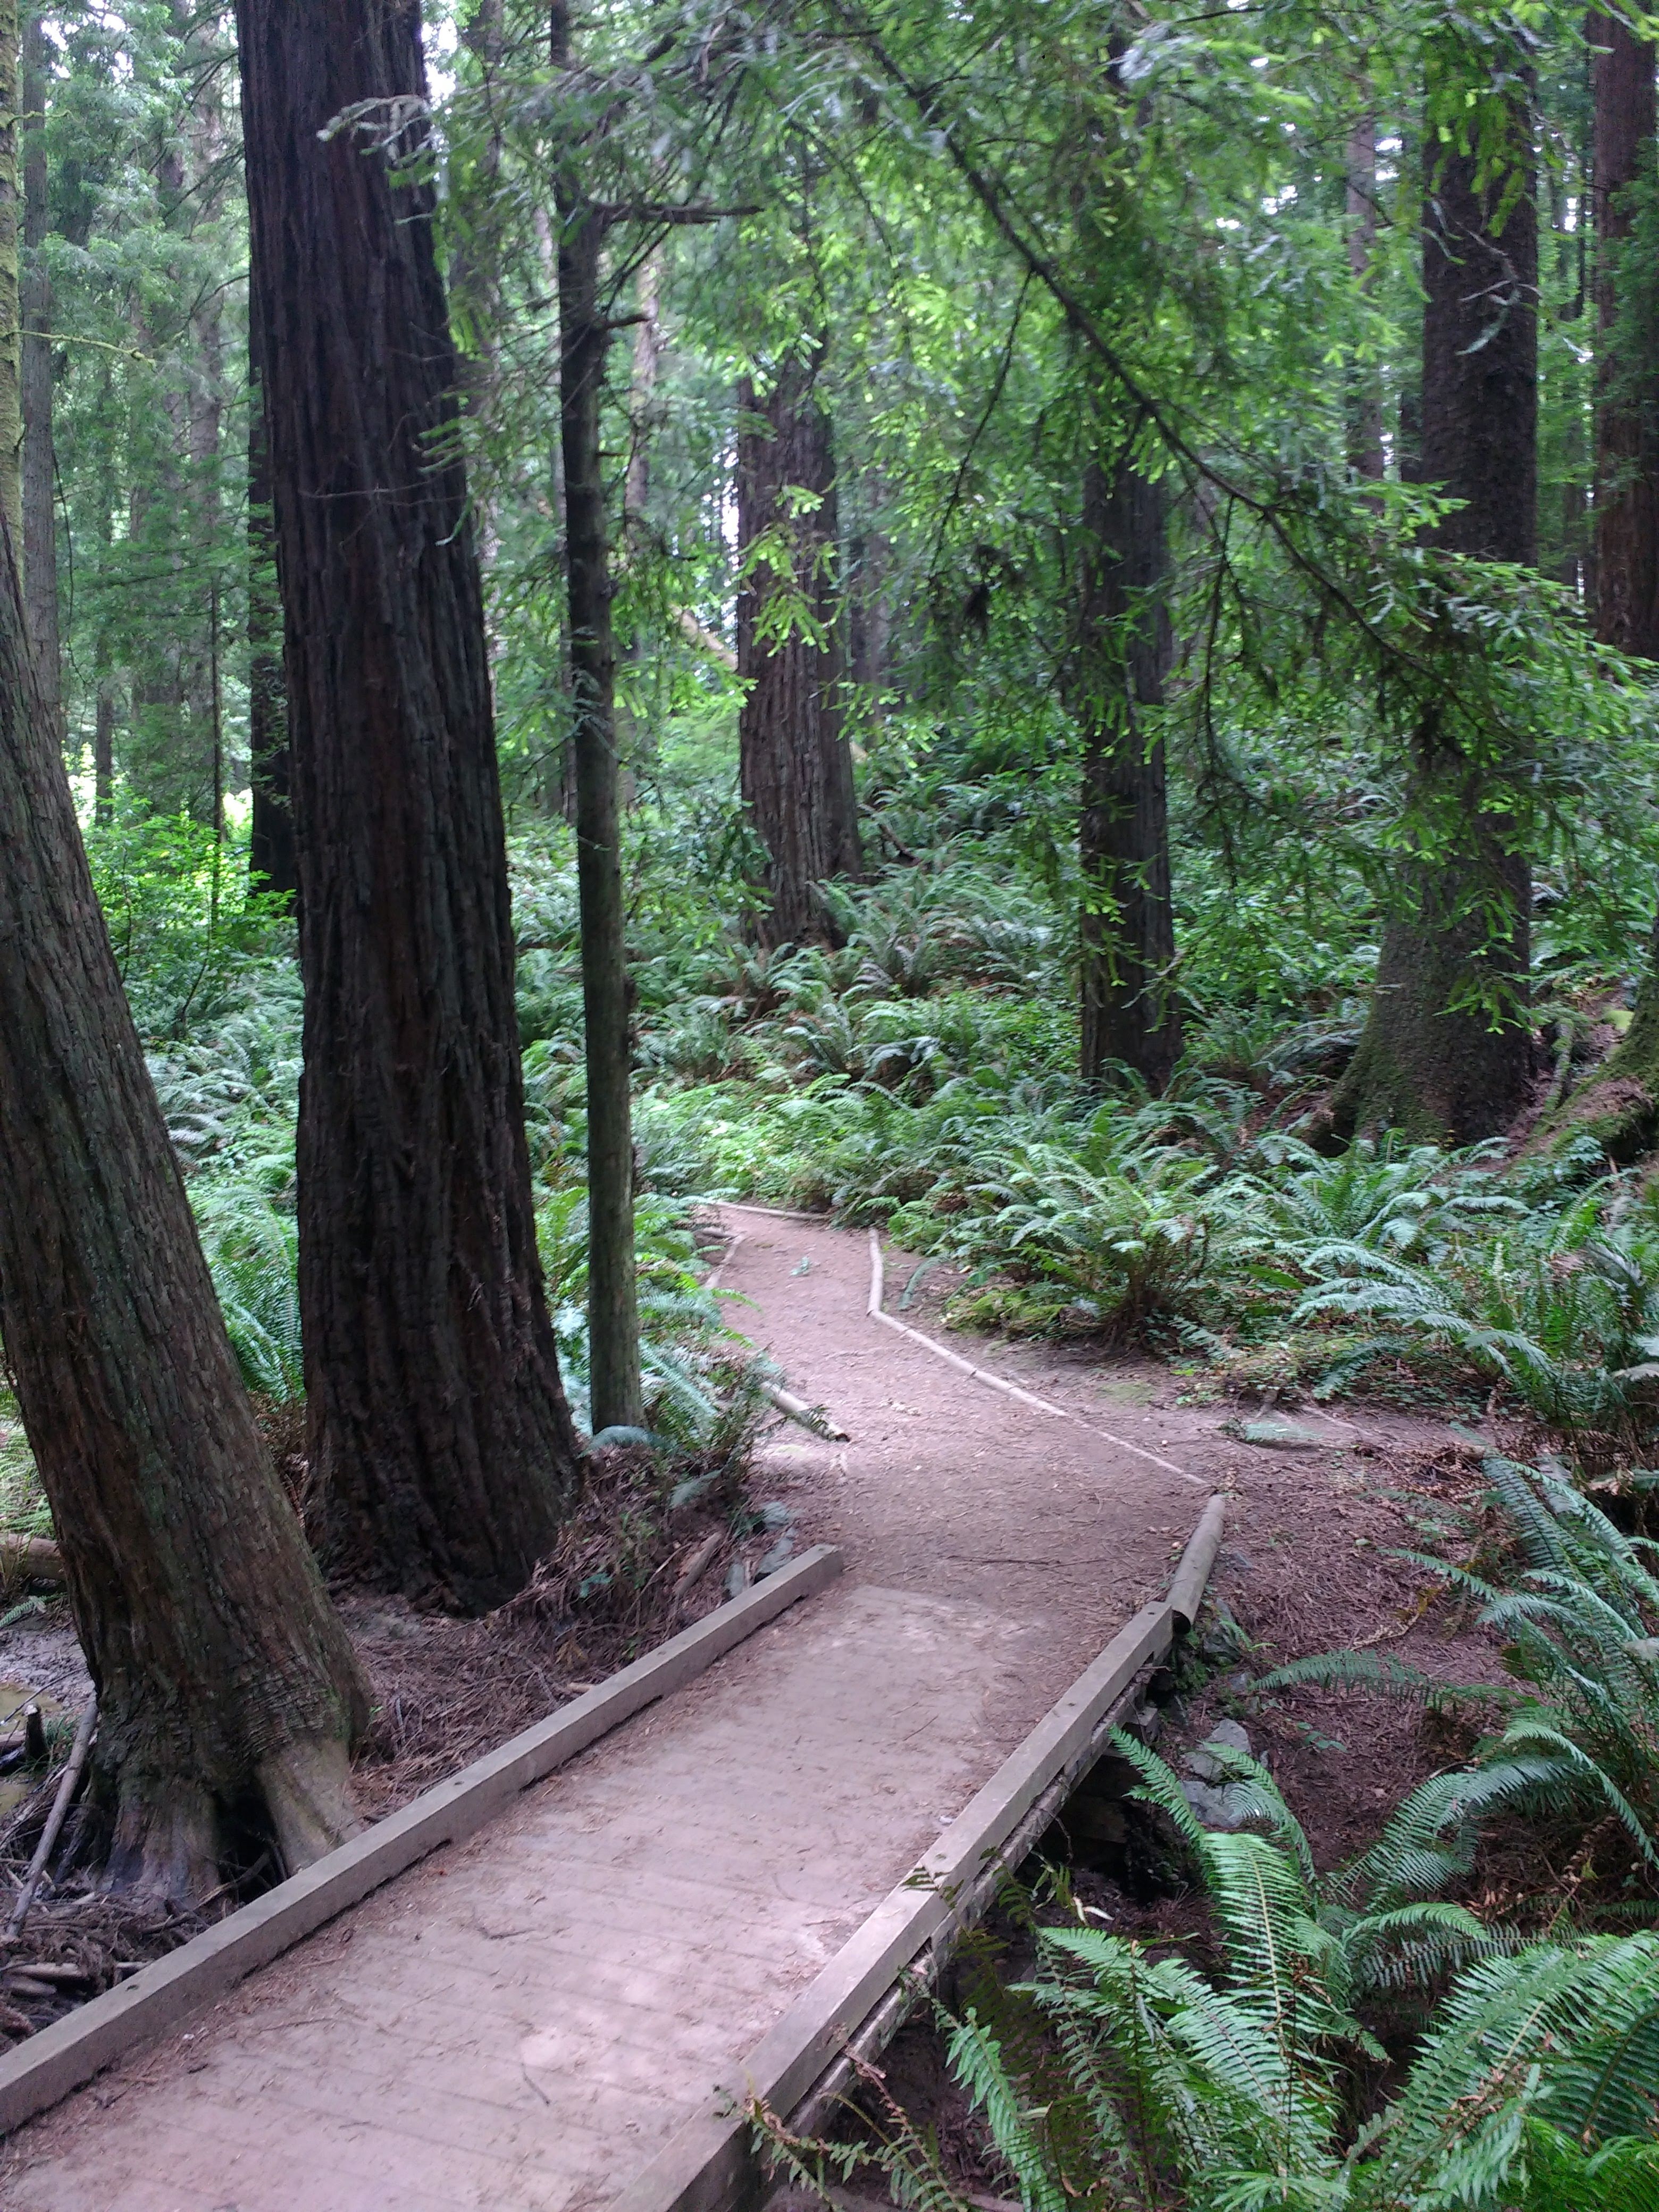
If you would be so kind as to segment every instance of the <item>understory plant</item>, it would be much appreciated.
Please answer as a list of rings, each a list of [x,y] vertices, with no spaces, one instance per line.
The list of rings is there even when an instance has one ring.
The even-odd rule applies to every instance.
[[[1152,1754],[1119,1740],[1141,1771],[1140,1791],[1177,1829],[1206,1890],[1220,1968],[1216,1974],[1089,1924],[1038,1929],[1034,1972],[954,2017],[938,2008],[952,2071],[983,2117],[1010,2186],[1030,2212],[1638,2212],[1659,2195],[1659,1939],[1648,1933],[1499,1948],[1455,1909],[1412,1902],[1412,1852],[1381,1842],[1346,1908],[1319,1893],[1282,1802],[1259,1768],[1243,1761],[1237,1784],[1259,1796],[1259,1823],[1274,1832],[1207,1833],[1193,1817],[1173,1773]],[[822,2191],[867,2161],[884,2170],[902,2203],[967,2212],[933,2146],[886,2100],[874,2143],[812,2144],[793,2139],[763,2117],[760,2133],[800,2183]],[[1386,2057],[1356,2009],[1383,1959],[1431,1973],[1461,1954],[1466,1960],[1429,2012],[1409,2066],[1374,2112],[1360,2109],[1359,2082]],[[1375,1882],[1369,1907],[1355,1911],[1351,1900]]]
[[[1617,1820],[1643,1872],[1649,1900],[1659,1895],[1659,1583],[1650,1566],[1659,1546],[1626,1534],[1559,1470],[1532,1470],[1495,1458],[1486,1462],[1494,1508],[1516,1565],[1498,1579],[1414,1554],[1415,1564],[1476,1601],[1480,1623],[1500,1642],[1512,1687],[1451,1685],[1395,1659],[1366,1652],[1334,1652],[1301,1659],[1260,1679],[1257,1695],[1301,1685],[1370,1692],[1419,1703],[1499,1703],[1503,1722],[1463,1769],[1432,1778],[1409,1798],[1401,1817],[1414,1816],[1432,1849],[1457,1850],[1459,1832],[1503,1815]]]

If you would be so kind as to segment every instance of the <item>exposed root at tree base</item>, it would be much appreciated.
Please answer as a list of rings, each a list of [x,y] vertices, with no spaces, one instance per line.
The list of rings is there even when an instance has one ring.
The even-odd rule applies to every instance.
[[[359,1832],[362,1825],[355,1802],[347,1746],[339,1738],[310,1737],[289,1744],[260,1765],[257,1778],[285,1872],[296,1873]]]

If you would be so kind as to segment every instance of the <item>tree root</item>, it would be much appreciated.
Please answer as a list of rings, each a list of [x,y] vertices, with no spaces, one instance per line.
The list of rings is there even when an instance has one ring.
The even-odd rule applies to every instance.
[[[258,1778],[285,1872],[292,1875],[360,1831],[362,1825],[353,1800],[347,1748],[341,1738],[314,1736],[293,1741],[259,1766]]]

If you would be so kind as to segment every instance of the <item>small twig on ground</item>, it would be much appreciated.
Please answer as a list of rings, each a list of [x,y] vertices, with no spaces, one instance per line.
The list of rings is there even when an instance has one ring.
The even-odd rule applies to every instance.
[[[14,1942],[21,1933],[56,1844],[88,1754],[96,1720],[97,1701],[94,1692],[82,1712],[72,1747],[49,1815],[21,1892],[3,1936],[6,1943]]]

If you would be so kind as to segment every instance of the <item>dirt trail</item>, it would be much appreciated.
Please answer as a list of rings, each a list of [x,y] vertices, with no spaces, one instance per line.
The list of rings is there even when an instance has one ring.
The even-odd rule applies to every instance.
[[[868,1316],[869,1245],[864,1236],[732,1209],[721,1283],[749,1301],[732,1317],[781,1359],[796,1391],[830,1407],[850,1440],[827,1445],[791,1426],[764,1446],[760,1490],[796,1507],[798,1541],[836,1540],[848,1555],[843,1583],[769,1626],[665,1705],[618,1730],[460,1850],[440,1853],[256,1976],[210,2012],[108,2073],[7,2146],[0,2201],[20,2212],[448,2212],[601,2206],[619,2192],[927,1845],[1109,1636],[1156,1589],[1197,1520],[1224,1438],[1137,1407],[1109,1408],[1151,1459],[988,1388]],[[1071,1394],[1095,1418],[1103,1409],[1082,1382]]]
[[[853,1574],[888,1586],[977,1602],[1010,1621],[1034,1717],[1071,1680],[1125,1618],[1164,1587],[1171,1561],[1189,1537],[1208,1493],[1238,1455],[1212,1408],[1199,1419],[1108,1402],[1039,1357],[928,1328],[925,1313],[895,1310],[915,1262],[888,1264],[886,1310],[953,1352],[1077,1413],[1070,1421],[1041,1412],[963,1373],[943,1357],[869,1317],[870,1249],[866,1236],[733,1205],[717,1210],[732,1243],[716,1274],[719,1286],[750,1303],[732,1306],[730,1322],[776,1358],[794,1393],[824,1407],[850,1441],[824,1443],[794,1425],[778,1431],[761,1451],[761,1486],[796,1506],[806,1539],[841,1544]]]

